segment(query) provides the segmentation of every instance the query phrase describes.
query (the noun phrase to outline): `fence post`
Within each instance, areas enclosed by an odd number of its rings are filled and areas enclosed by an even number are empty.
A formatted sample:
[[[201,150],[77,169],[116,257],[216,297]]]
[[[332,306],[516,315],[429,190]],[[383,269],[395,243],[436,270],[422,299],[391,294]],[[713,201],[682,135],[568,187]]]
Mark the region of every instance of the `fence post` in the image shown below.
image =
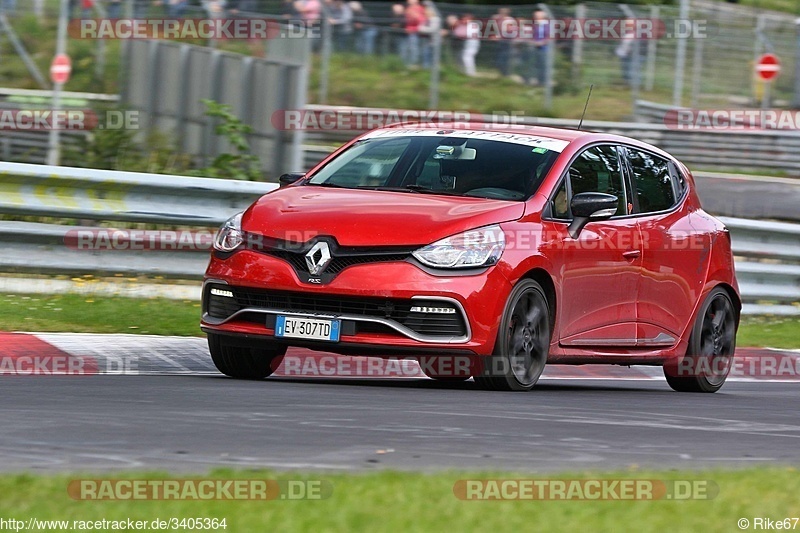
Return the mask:
[[[691,101],[691,106],[695,108],[698,106],[700,96],[702,92],[702,73],[703,57],[704,43],[702,38],[695,38],[693,41],[694,50]]]
[[[795,19],[795,23],[797,31],[797,36],[795,52],[795,69],[794,90],[792,103],[792,107],[796,109],[800,107],[800,17]]]
[[[106,61],[106,40],[101,38],[102,39],[98,39],[96,50],[95,73],[95,78],[99,83],[103,83]],[[94,9],[101,18],[107,18],[107,13],[103,6],[99,3],[94,3]]]
[[[750,74],[753,99],[754,103],[757,92],[759,80],[754,74],[754,69],[763,50],[764,39],[763,30],[764,32],[765,20],[763,14],[758,14],[756,22],[753,59],[753,63],[750,67],[751,76]],[[762,101],[763,99],[763,93],[762,95]]]
[[[675,78],[673,90],[673,105],[677,107],[682,107],[682,100],[684,81],[684,74],[686,59],[686,50],[687,40],[679,38],[677,44],[676,51],[675,74]],[[682,23],[689,18],[689,14],[690,8],[689,4],[690,0],[680,0],[679,19]]]
[[[67,27],[69,15],[69,0],[61,0],[60,5],[57,35],[56,52],[57,55],[66,54],[67,50]],[[48,141],[47,165],[56,165],[60,164],[61,152],[59,129],[55,127],[50,129]],[[63,83],[55,83],[53,91],[52,101],[53,111],[59,110],[61,103],[61,94],[63,87]],[[5,15],[2,15],[5,23]]]
[[[571,77],[573,85],[576,87],[580,86],[582,70],[583,50],[583,39],[572,39],[572,66]],[[586,6],[582,3],[575,6],[575,16],[577,20],[586,20]]]
[[[428,107],[431,110],[437,109],[439,102],[439,86],[441,65],[442,33],[443,22],[437,6],[433,3],[433,9],[435,10],[440,21],[440,27],[436,29],[431,35],[432,55],[430,78],[429,98]]]
[[[320,104],[327,104],[330,63],[332,49],[332,29],[328,19],[327,9],[323,3],[322,13],[322,20],[320,66],[319,94],[318,99]]]
[[[550,110],[552,107],[553,89],[553,81],[555,54],[556,42],[548,40],[546,52],[545,78],[544,95],[544,106],[545,110]],[[548,5],[540,2],[537,7],[541,8],[546,14],[549,24],[552,24],[553,14]]]
[[[656,67],[657,47],[658,39],[652,34],[648,40],[647,51],[647,59],[646,74],[645,89],[648,91],[652,91],[654,87]],[[650,13],[651,21],[659,20],[660,12],[660,6],[656,5],[652,5],[650,8]]]

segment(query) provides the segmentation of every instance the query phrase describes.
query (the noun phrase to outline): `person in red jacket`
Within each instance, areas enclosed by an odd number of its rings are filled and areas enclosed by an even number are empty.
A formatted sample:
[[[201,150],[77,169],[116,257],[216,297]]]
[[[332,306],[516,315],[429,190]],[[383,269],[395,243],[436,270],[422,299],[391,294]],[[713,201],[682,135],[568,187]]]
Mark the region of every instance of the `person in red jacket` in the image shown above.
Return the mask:
[[[426,21],[425,9],[419,2],[419,0],[407,0],[405,12],[405,22],[406,44],[404,48],[404,62],[408,67],[418,64],[420,52],[419,43],[419,32],[420,28]]]

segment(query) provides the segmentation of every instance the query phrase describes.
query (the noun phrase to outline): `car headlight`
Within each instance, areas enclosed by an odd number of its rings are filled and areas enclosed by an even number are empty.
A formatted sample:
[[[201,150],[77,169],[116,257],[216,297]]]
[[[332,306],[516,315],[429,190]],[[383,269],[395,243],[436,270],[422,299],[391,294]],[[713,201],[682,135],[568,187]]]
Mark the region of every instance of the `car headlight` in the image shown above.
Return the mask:
[[[496,264],[505,249],[505,237],[501,228],[497,224],[469,231],[443,239],[413,252],[413,256],[423,264],[436,268],[464,268],[488,266]]]
[[[244,235],[241,226],[241,222],[243,213],[240,212],[226,221],[218,231],[214,239],[214,249],[224,252],[231,252],[244,242]]]

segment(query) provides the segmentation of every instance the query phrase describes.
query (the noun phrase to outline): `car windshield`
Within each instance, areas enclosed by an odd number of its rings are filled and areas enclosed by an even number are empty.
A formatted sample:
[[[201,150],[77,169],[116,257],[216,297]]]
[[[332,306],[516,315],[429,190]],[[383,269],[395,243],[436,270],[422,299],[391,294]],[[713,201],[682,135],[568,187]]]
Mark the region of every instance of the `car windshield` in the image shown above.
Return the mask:
[[[308,181],[305,185],[364,189],[393,190],[409,192],[478,197],[514,201],[521,201],[535,193],[562,148],[556,141],[528,136],[517,136],[517,142],[490,139],[471,137],[454,132],[435,136],[427,132],[423,135],[394,135],[370,137],[360,140],[327,164]]]

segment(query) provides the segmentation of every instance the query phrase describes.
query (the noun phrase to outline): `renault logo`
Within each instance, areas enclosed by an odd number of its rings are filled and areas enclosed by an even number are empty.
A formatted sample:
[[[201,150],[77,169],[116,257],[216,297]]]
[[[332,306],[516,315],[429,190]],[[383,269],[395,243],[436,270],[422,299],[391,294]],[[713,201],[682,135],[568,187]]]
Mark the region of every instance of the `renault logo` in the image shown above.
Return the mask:
[[[316,243],[305,255],[305,260],[310,274],[314,275],[318,275],[327,267],[331,260],[331,255],[329,246],[325,241]]]

